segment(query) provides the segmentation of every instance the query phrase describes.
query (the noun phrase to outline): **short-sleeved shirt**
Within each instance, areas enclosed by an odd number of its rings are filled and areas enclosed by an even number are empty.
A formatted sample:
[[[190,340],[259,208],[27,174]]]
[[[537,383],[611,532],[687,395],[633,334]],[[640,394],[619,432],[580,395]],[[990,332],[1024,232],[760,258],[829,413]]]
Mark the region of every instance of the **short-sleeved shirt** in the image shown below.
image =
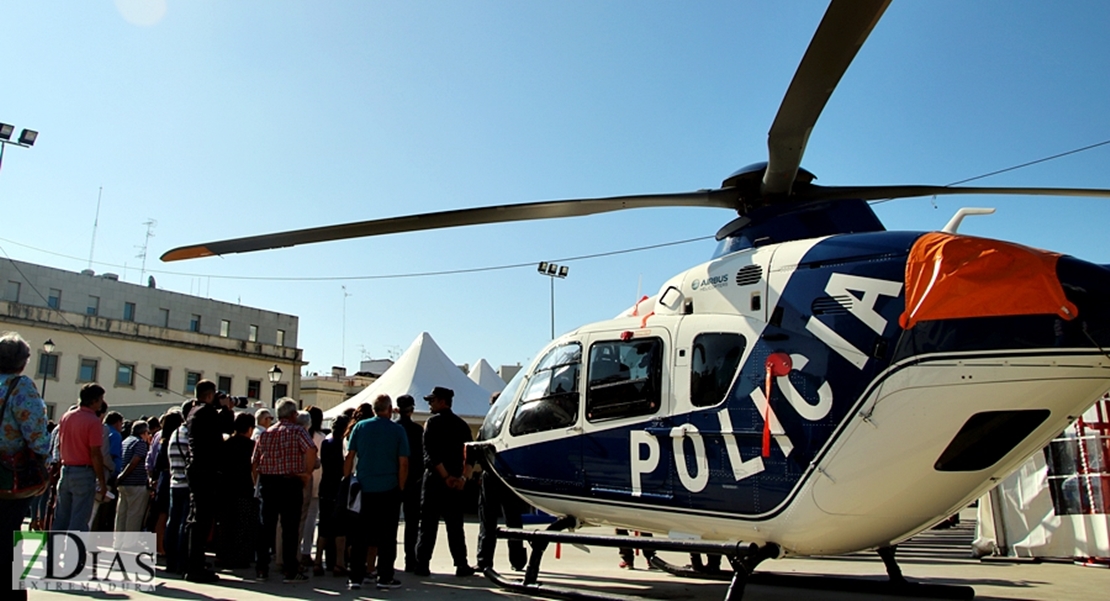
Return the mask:
[[[11,453],[19,451],[24,444],[40,455],[47,455],[50,450],[49,434],[46,429],[47,422],[45,405],[31,379],[24,376],[0,376],[0,401],[6,397],[12,406],[0,405],[2,427],[0,427],[0,451]],[[8,398],[8,386],[14,388]]]
[[[78,407],[65,413],[60,420],[57,427],[59,431],[59,445],[61,454],[62,464],[66,466],[91,466],[92,462],[90,450],[95,448],[98,453],[103,443],[104,433],[103,424],[92,409],[85,407]]]
[[[133,436],[129,436],[122,444],[122,463],[125,467],[129,464],[134,456],[140,457],[139,463],[126,477],[119,480],[118,485],[137,486],[144,486],[148,484],[148,479],[146,467],[146,460],[149,450],[149,444],[141,438]]]
[[[389,420],[376,417],[357,422],[349,438],[349,448],[355,450],[358,460],[356,476],[363,492],[386,492],[398,487],[399,469],[399,460],[402,456],[407,459],[409,455],[408,437],[403,428]]]
[[[258,460],[258,473],[265,475],[293,475],[305,473],[305,452],[316,446],[305,428],[293,422],[280,421],[261,434],[255,446],[253,460]]]

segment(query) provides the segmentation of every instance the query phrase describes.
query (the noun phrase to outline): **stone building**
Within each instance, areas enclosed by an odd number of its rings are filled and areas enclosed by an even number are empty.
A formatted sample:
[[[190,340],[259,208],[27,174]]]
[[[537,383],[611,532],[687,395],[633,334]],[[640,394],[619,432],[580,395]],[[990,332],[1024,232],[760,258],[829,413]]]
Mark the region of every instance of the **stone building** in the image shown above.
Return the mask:
[[[159,289],[120,281],[115,274],[77,273],[3,258],[0,262],[0,285],[4,285],[0,308],[0,330],[17,331],[32,347],[32,359],[25,374],[34,377],[55,420],[76,400],[79,389],[87,382],[98,382],[105,388],[108,405],[128,418],[157,414],[192,397],[197,381],[208,378],[230,395],[248,397],[252,405],[270,404],[274,398],[299,395],[303,351],[297,347],[298,317]],[[268,373],[275,365],[281,372],[280,380],[272,385]],[[46,341],[54,343],[52,353],[44,351]]]

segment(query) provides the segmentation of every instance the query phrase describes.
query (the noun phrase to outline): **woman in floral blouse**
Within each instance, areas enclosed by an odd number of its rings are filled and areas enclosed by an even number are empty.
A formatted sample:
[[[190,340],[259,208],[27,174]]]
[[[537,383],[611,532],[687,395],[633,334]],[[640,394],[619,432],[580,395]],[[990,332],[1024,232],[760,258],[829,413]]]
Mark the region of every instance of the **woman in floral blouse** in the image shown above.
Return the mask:
[[[0,403],[0,454],[7,456],[13,455],[26,446],[44,457],[49,453],[50,439],[47,429],[47,421],[45,405],[31,379],[21,375],[30,357],[30,346],[15,332],[6,332],[0,335]],[[0,500],[0,538],[11,541],[11,533],[20,530],[32,498],[16,500]],[[0,546],[4,551],[4,565],[10,565],[13,560],[13,546],[4,544]],[[16,598],[26,599],[26,591],[19,591]]]

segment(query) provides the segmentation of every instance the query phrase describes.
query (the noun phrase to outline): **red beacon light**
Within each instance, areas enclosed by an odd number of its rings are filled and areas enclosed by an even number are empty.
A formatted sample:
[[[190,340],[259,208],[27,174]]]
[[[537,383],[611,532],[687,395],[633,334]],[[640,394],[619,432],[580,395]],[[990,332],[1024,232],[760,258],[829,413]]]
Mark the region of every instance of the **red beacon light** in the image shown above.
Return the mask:
[[[625,342],[633,338],[634,335],[632,331],[623,331],[620,335],[620,340]]]

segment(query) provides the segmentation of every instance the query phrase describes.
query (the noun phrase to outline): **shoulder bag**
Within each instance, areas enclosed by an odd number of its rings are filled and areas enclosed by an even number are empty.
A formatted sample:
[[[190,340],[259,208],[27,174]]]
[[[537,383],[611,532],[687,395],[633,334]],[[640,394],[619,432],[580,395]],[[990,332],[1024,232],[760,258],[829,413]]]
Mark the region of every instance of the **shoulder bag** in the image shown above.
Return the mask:
[[[13,454],[0,453],[0,500],[17,500],[33,497],[42,493],[50,485],[50,478],[46,463],[46,457],[37,454],[22,440],[22,447]],[[2,411],[14,419],[10,401],[16,385],[22,376],[13,376],[9,381]]]

